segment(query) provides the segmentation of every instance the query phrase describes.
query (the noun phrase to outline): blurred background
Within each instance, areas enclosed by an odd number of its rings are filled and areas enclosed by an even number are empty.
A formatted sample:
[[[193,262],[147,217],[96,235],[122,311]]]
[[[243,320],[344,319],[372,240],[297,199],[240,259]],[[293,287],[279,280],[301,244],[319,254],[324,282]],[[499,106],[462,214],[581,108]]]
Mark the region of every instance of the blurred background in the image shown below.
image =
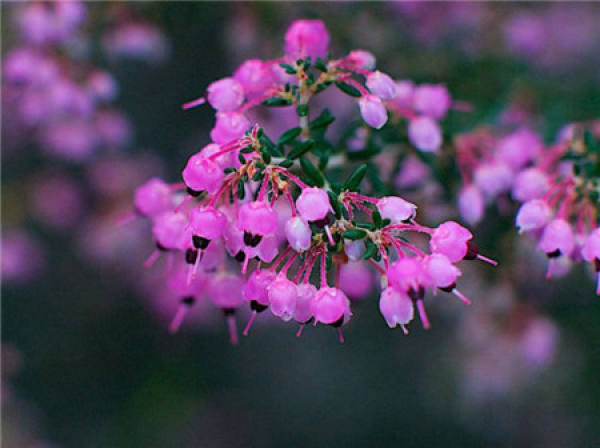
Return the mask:
[[[471,308],[440,297],[430,309],[434,328],[426,332],[414,325],[409,336],[387,329],[376,307],[377,292],[353,305],[357,317],[347,327],[343,346],[328,328],[310,328],[297,340],[294,329],[265,318],[239,346],[230,346],[221,314],[203,305],[178,335],[170,336],[166,329],[177,303],[159,286],[157,271],[144,272],[141,265],[152,249],[149,225],[141,221],[115,225],[131,209],[133,189],[154,175],[175,182],[189,155],[209,142],[214,113],[208,106],[182,112],[180,104],[199,96],[212,80],[228,75],[247,58],[271,59],[281,54],[285,28],[297,18],[321,18],[330,30],[334,56],[359,48],[375,53],[380,68],[399,79],[445,83],[454,97],[472,104],[472,112],[449,117],[443,129],[452,134],[481,125],[511,122],[527,123],[551,140],[565,123],[600,116],[600,5],[596,3],[348,3],[20,2],[2,4],[2,440],[6,448],[181,446],[223,447],[390,446],[419,447],[600,447],[600,302],[593,292],[593,274],[581,265],[560,280],[544,280],[545,262],[515,231],[511,216],[493,210],[475,230],[481,250],[501,262],[497,269],[471,264],[465,267],[464,292],[475,301]],[[424,214],[455,217],[455,204],[432,194],[398,190],[397,194],[416,194]]]

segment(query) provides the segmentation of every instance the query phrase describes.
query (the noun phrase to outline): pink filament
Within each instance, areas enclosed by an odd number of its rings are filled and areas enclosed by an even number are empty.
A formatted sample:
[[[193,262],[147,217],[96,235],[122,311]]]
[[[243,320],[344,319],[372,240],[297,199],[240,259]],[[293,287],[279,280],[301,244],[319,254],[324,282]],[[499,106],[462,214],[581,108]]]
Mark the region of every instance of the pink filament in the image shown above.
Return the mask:
[[[152,267],[152,266],[159,257],[160,255],[160,251],[159,249],[155,249],[147,259],[144,263],[144,268],[148,269],[148,268]]]
[[[246,336],[247,336],[252,325],[257,315],[257,312],[253,310],[251,315],[243,331],[243,335]]]
[[[239,342],[237,332],[237,326],[235,317],[232,313],[231,315],[226,316],[227,323],[230,336],[230,343],[233,345],[237,345]]]
[[[188,310],[188,306],[183,304],[178,306],[178,308],[174,317],[169,327],[169,332],[172,334],[176,333],[180,328],[186,314]]]
[[[340,343],[344,343],[344,338],[341,327],[338,327],[337,330],[339,341]]]
[[[497,261],[490,258],[484,256],[480,254],[477,254],[476,258],[477,258],[480,260],[490,264],[493,266],[497,266],[498,264],[498,262]]]
[[[196,99],[189,102],[185,103],[182,105],[182,109],[187,110],[201,105],[205,103],[206,101],[205,97],[201,97]]]
[[[424,329],[429,329],[431,326],[430,322],[426,313],[423,300],[417,300],[416,304],[419,315]]]
[[[472,304],[471,303],[470,299],[469,299],[463,294],[458,290],[455,287],[452,291],[452,293],[456,296],[463,302],[468,305]]]

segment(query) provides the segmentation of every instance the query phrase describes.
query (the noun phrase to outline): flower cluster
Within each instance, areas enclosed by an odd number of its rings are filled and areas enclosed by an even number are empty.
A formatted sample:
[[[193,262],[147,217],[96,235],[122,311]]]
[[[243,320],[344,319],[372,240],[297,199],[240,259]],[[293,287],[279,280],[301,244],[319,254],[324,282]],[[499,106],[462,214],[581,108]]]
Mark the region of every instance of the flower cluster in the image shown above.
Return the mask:
[[[78,52],[74,42],[85,40],[84,30],[86,13],[86,7],[82,2],[69,2],[32,2],[20,5],[16,11],[18,29],[23,36],[22,44],[6,53],[3,62],[3,105],[6,117],[4,131],[21,138],[27,136],[50,154],[68,160],[80,161],[89,158],[97,148],[120,148],[129,141],[130,125],[124,115],[108,105],[118,96],[118,86],[114,78],[106,71],[90,66]]]
[[[410,90],[411,101],[399,106],[397,84],[386,74],[374,70],[374,58],[366,51],[353,51],[345,59],[327,59],[329,36],[322,22],[301,20],[292,24],[285,37],[286,57],[275,61],[250,60],[241,65],[232,78],[221,79],[208,86],[206,100],[216,109],[217,121],[211,133],[212,142],[190,157],[182,173],[183,183],[169,184],[155,177],[137,189],[135,196],[135,212],[152,220],[156,248],[146,263],[148,267],[164,252],[171,258],[168,277],[182,302],[170,328],[176,332],[189,308],[206,295],[228,318],[232,343],[237,341],[234,312],[246,304],[253,310],[245,335],[258,314],[266,310],[285,321],[294,320],[301,325],[297,335],[308,322],[336,327],[342,340],[341,326],[352,316],[349,298],[340,287],[340,269],[350,261],[369,264],[381,275],[380,311],[390,327],[400,326],[405,332],[417,309],[424,327],[430,327],[423,301],[427,290],[451,292],[468,304],[469,300],[455,287],[461,271],[455,264],[464,259],[479,259],[496,264],[479,253],[468,230],[452,220],[430,229],[415,221],[417,206],[397,196],[372,197],[359,192],[368,167],[362,164],[342,179],[326,174],[331,145],[324,137],[334,118],[327,109],[311,120],[309,114],[309,100],[332,83],[345,93],[357,98],[362,119],[377,130],[387,122],[389,109],[401,110],[416,116],[411,123],[442,118],[450,106],[450,97],[442,86],[424,86]],[[299,124],[285,132],[274,142],[259,125],[251,125],[244,112],[260,104],[279,107],[294,106]],[[204,103],[204,97],[183,106],[190,107]],[[364,76],[364,86],[354,78],[358,74]],[[184,260],[189,266],[185,273],[180,267]]]
[[[461,215],[465,221],[471,224],[478,223],[483,217],[486,204],[498,203],[506,193],[511,193],[516,200],[527,200],[539,194],[544,194],[549,185],[545,175],[530,166],[543,149],[542,140],[536,133],[526,128],[519,129],[507,135],[499,137],[485,127],[456,137],[455,142],[457,162],[464,185],[458,195],[458,204]]]
[[[285,54],[278,59],[270,60],[250,59],[241,64],[231,77],[222,78],[209,85],[205,96],[185,104],[184,108],[194,107],[207,101],[217,112],[215,125],[211,133],[211,140],[219,145],[240,137],[251,126],[246,113],[260,105],[279,107],[294,106],[300,119],[300,129],[306,137],[307,130],[308,104],[312,97],[334,85],[344,94],[356,99],[362,119],[370,128],[381,129],[388,121],[388,112],[408,121],[408,133],[410,141],[420,150],[426,152],[436,152],[442,145],[442,134],[439,124],[452,106],[463,107],[460,103],[453,103],[449,92],[443,85],[425,84],[417,86],[409,80],[394,81],[388,74],[375,69],[376,57],[366,50],[354,50],[341,59],[328,58],[329,35],[323,23],[318,20],[298,20],[291,25],[285,34]]]
[[[533,178],[529,183],[527,197],[517,198],[523,202],[516,217],[516,223],[520,232],[526,232],[538,239],[538,248],[544,252],[549,259],[547,278],[566,272],[569,268],[568,261],[585,261],[593,264],[598,277],[597,295],[600,294],[600,230],[597,226],[600,193],[598,181],[599,172],[600,143],[589,130],[584,132],[581,126],[574,125],[566,128],[560,141],[546,150],[536,161],[531,170],[536,172],[538,188]]]
[[[566,273],[569,268],[569,262],[583,260],[593,263],[596,271],[600,271],[600,232],[597,228],[598,204],[598,173],[597,163],[599,147],[591,131],[584,132],[580,125],[572,125],[564,128],[556,143],[546,147],[539,135],[528,129],[521,129],[503,137],[497,137],[485,128],[456,137],[457,160],[464,184],[459,194],[459,209],[464,220],[475,224],[482,219],[486,203],[504,204],[510,210],[507,193],[521,205],[516,216],[516,224],[520,233],[528,233],[538,240],[538,248],[549,257],[548,278]]]

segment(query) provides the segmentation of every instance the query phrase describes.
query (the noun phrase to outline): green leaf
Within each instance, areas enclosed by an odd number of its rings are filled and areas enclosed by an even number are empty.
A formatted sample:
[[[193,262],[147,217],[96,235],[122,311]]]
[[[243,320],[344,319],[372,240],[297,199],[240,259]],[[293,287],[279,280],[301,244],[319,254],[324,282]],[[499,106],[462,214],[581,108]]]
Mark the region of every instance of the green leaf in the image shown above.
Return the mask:
[[[347,230],[342,233],[342,237],[353,241],[365,238],[367,234],[364,230],[358,229],[349,229],[351,230]]]
[[[238,154],[238,158],[241,164],[245,164],[246,162],[246,160],[241,152]]]
[[[315,186],[322,188],[325,184],[325,180],[323,176],[315,166],[305,157],[300,157],[300,163],[302,168],[307,177],[313,182]]]
[[[295,68],[289,64],[283,63],[279,63],[280,67],[284,68],[285,72],[288,74],[296,74],[297,72]]]
[[[361,97],[362,95],[360,91],[355,87],[349,84],[341,82],[335,82],[336,86],[343,92],[350,96],[357,97]]]
[[[271,162],[271,156],[269,152],[264,150],[262,150],[261,153],[262,158],[265,163],[268,164]]]
[[[367,164],[362,164],[354,170],[345,183],[343,189],[351,191],[358,191],[360,185],[367,172]]]
[[[313,148],[315,143],[312,139],[311,139],[298,143],[295,148],[294,148],[288,153],[287,158],[291,160],[294,160],[300,157]]]
[[[318,70],[322,72],[327,72],[327,66],[325,62],[322,58],[318,57],[317,58],[313,65]]]
[[[243,200],[245,196],[245,187],[244,183],[240,181],[237,186],[237,195],[240,200]]]
[[[354,225],[358,227],[364,228],[370,230],[375,230],[376,228],[374,224],[373,223],[361,222],[354,222]]]
[[[308,105],[306,104],[300,104],[302,105],[298,105],[296,111],[298,116],[300,117],[304,117],[308,115]]]
[[[284,168],[288,168],[292,166],[294,162],[292,160],[288,159],[285,159],[278,164],[278,165]]]
[[[300,127],[295,127],[286,131],[279,137],[278,142],[279,145],[283,145],[295,139],[301,134],[302,130]]]
[[[273,97],[265,100],[262,104],[266,106],[277,107],[288,106],[292,104],[291,100],[278,97]]]
[[[378,210],[374,210],[372,214],[372,218],[375,226],[379,229],[382,225],[382,219],[381,215]]]
[[[367,240],[366,243],[366,250],[363,256],[363,260],[367,260],[377,255],[378,251],[377,247],[371,240]]]
[[[335,118],[327,108],[322,111],[322,113],[309,124],[310,129],[314,130],[327,127],[332,124]]]
[[[342,217],[342,211],[341,206],[335,193],[331,191],[327,192],[329,199],[330,203],[338,219]]]

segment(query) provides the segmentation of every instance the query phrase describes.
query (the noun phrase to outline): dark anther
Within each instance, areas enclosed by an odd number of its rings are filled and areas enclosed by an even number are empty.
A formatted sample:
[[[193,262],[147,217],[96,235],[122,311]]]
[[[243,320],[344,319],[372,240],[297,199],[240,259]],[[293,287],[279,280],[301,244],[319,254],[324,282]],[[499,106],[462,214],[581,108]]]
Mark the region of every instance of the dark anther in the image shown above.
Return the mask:
[[[560,256],[561,254],[561,253],[560,249],[557,249],[554,251],[546,254],[548,258],[556,258]]]
[[[191,196],[196,197],[200,195],[201,193],[201,191],[197,191],[192,189],[188,187],[187,190],[188,194]]]
[[[196,299],[192,296],[186,296],[181,299],[181,303],[186,306],[190,307],[195,304]]]
[[[156,242],[156,246],[158,250],[165,252],[169,250],[168,249],[160,244],[161,243]]]
[[[318,227],[319,228],[323,228],[328,225],[329,225],[330,221],[330,218],[328,214],[325,218],[321,219],[322,220],[313,221],[314,225]]]
[[[479,254],[479,250],[477,246],[474,242],[468,240],[467,245],[467,252],[464,258],[466,260],[472,260],[476,259],[478,254]]]
[[[253,299],[250,303],[250,306],[251,310],[255,311],[258,313],[265,311],[268,307],[267,305],[260,304],[260,303],[254,300]]]
[[[452,284],[446,287],[439,287],[439,289],[445,292],[451,293],[456,287],[456,283],[452,283]]]
[[[337,328],[341,327],[344,321],[344,316],[341,316],[337,321],[331,324],[330,325],[335,328]]]
[[[596,272],[600,272],[600,261],[597,257],[594,261],[594,265]]]
[[[198,251],[190,248],[191,249],[187,249],[185,255],[185,259],[187,264],[194,264],[196,261],[198,255]]]
[[[207,248],[210,242],[211,241],[207,239],[196,235],[195,234],[192,238],[194,246],[198,249],[202,249],[202,250]]]
[[[235,308],[223,308],[223,312],[225,316],[230,316],[234,314],[235,312]]]
[[[246,256],[245,252],[244,252],[240,250],[235,256],[235,260],[239,262],[243,262],[244,261]]]
[[[244,241],[245,245],[251,247],[255,247],[260,243],[262,239],[262,235],[255,235],[248,232],[244,232]]]
[[[408,294],[411,299],[415,302],[424,298],[425,292],[424,288],[421,285],[418,290],[411,288],[408,290]]]

